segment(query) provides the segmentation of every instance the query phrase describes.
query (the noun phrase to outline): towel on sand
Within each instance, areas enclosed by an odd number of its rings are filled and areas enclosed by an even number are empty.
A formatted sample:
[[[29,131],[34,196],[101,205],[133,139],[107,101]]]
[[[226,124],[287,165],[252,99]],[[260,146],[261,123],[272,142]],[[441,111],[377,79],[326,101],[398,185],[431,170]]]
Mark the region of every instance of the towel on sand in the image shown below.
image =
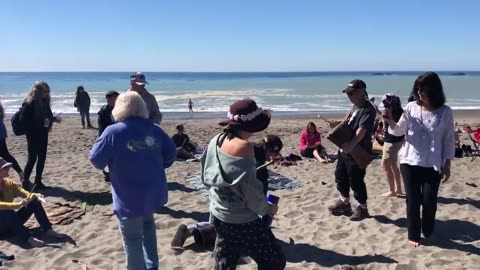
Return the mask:
[[[66,225],[72,223],[74,220],[79,218],[84,215],[86,211],[78,207],[72,206],[68,204],[52,203],[43,206],[50,221],[54,225]],[[25,224],[26,227],[32,229],[40,226],[39,225],[33,215]]]

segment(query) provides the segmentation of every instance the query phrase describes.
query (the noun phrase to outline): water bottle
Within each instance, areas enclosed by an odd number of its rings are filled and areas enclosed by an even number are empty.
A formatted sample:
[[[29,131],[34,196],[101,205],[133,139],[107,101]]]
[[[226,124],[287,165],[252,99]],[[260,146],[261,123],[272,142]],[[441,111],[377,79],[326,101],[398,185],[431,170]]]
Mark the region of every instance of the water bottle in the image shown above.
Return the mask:
[[[270,194],[268,197],[268,202],[272,203],[270,204],[278,205],[279,200],[280,198],[274,195]],[[263,217],[263,221],[269,226],[272,224],[273,218],[269,212],[268,214]]]

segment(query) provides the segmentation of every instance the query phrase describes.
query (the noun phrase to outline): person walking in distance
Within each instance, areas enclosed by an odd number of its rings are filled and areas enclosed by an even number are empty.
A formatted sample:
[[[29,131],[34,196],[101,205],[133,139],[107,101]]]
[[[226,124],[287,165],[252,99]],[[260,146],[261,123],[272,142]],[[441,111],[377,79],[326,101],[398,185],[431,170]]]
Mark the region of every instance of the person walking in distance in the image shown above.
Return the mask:
[[[191,99],[189,99],[188,106],[189,112],[192,113],[193,113],[193,103]]]

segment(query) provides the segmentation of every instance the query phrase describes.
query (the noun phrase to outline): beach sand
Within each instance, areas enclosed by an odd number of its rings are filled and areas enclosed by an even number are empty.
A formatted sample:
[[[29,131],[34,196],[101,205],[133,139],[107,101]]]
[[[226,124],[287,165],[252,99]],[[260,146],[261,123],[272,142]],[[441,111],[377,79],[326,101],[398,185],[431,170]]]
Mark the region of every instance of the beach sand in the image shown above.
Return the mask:
[[[378,196],[387,191],[387,182],[378,160],[374,160],[367,170],[366,178],[369,210],[373,217],[359,222],[352,222],[345,216],[337,217],[330,214],[326,208],[338,198],[334,177],[335,164],[324,165],[312,160],[305,159],[290,167],[270,167],[271,171],[301,183],[303,187],[291,190],[274,191],[280,197],[279,212],[272,224],[274,233],[281,243],[287,258],[287,269],[338,269],[351,270],[368,269],[413,270],[430,269],[480,269],[480,187],[472,187],[465,183],[475,183],[480,186],[479,177],[480,157],[472,163],[468,157],[453,160],[451,179],[440,186],[435,238],[431,244],[413,248],[407,246],[405,200],[401,198],[385,198]],[[5,263],[0,269],[85,269],[71,260],[83,261],[89,269],[125,269],[125,258],[116,218],[112,215],[109,185],[103,181],[101,172],[95,170],[88,160],[88,153],[97,135],[97,130],[81,130],[79,118],[67,118],[52,131],[44,176],[46,185],[53,187],[46,191],[47,203],[81,200],[94,205],[93,211],[89,211],[81,218],[68,225],[56,226],[58,231],[69,235],[74,241],[59,243],[44,248],[30,249],[11,243],[12,239],[0,240],[0,251],[17,256],[14,261]],[[170,250],[170,244],[178,225],[208,220],[208,198],[194,188],[185,178],[190,175],[199,173],[200,163],[176,162],[167,172],[169,187],[169,200],[164,213],[155,215],[160,262],[160,269],[213,269],[214,261],[210,251],[198,250],[193,244],[193,239],[187,240],[185,249],[181,254]],[[309,121],[315,121],[324,136],[328,131],[327,124],[314,115],[308,116],[275,118],[266,132],[281,136],[285,145],[282,154],[294,153],[299,154],[299,135]],[[211,138],[221,130],[217,125],[218,119],[186,119],[182,120],[166,120],[162,125],[168,134],[174,134],[176,124],[183,123],[191,140],[205,146]],[[7,142],[11,152],[23,167],[26,161],[26,138],[11,135]],[[456,113],[458,123],[478,124],[478,111]],[[324,145],[332,153],[336,151],[332,143],[323,138]],[[256,269],[256,265],[252,262],[237,269]],[[467,137],[464,133],[461,138],[467,144]],[[254,136],[259,140],[264,133]],[[16,178],[16,173],[12,170],[10,174]]]

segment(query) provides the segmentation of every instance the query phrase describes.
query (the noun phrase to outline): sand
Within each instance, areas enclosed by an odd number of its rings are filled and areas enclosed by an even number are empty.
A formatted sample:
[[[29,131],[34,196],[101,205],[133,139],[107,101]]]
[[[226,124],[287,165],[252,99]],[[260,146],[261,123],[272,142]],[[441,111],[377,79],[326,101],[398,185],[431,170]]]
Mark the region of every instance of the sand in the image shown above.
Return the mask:
[[[452,175],[450,181],[440,186],[435,239],[430,245],[411,248],[406,245],[405,199],[380,197],[387,189],[387,181],[377,159],[367,169],[366,180],[369,198],[368,202],[371,218],[358,222],[352,222],[346,217],[337,217],[330,214],[326,209],[338,196],[334,181],[335,164],[322,164],[308,159],[300,161],[297,166],[285,167],[269,167],[272,171],[304,184],[301,189],[274,191],[280,197],[279,214],[273,222],[273,231],[281,242],[287,257],[287,269],[430,269],[480,269],[480,188],[465,185],[472,182],[480,186],[479,177],[480,158],[472,162],[467,158],[453,160]],[[83,261],[89,269],[125,269],[125,258],[116,218],[111,215],[111,202],[108,184],[103,181],[101,172],[95,170],[86,157],[97,135],[97,130],[81,130],[79,118],[67,118],[51,132],[49,149],[44,176],[46,185],[53,187],[44,192],[49,203],[80,199],[96,206],[80,219],[68,225],[56,226],[57,231],[70,235],[72,241],[55,243],[48,247],[31,249],[17,245],[12,239],[0,240],[0,251],[17,256],[15,261],[6,263],[1,269],[85,269],[71,260]],[[199,173],[200,163],[176,162],[167,172],[170,191],[165,213],[155,215],[160,262],[160,269],[213,269],[213,259],[210,251],[199,250],[192,245],[193,240],[188,240],[182,253],[176,253],[170,249],[170,242],[178,225],[208,220],[208,199],[184,180],[189,175]],[[299,153],[299,134],[310,120],[316,122],[324,135],[328,130],[326,124],[315,116],[274,118],[267,132],[280,135],[285,143],[284,153]],[[172,121],[166,120],[162,125],[168,134],[172,135],[176,124],[183,123],[192,140],[204,146],[221,129],[216,125],[217,119],[187,119]],[[26,160],[26,138],[11,135],[7,142],[11,152],[23,166]],[[462,112],[456,122],[476,124],[472,114]],[[324,138],[324,144],[329,152],[336,152],[335,147]],[[252,262],[237,269],[256,269],[256,265]],[[462,134],[462,138],[466,143],[467,136]]]

